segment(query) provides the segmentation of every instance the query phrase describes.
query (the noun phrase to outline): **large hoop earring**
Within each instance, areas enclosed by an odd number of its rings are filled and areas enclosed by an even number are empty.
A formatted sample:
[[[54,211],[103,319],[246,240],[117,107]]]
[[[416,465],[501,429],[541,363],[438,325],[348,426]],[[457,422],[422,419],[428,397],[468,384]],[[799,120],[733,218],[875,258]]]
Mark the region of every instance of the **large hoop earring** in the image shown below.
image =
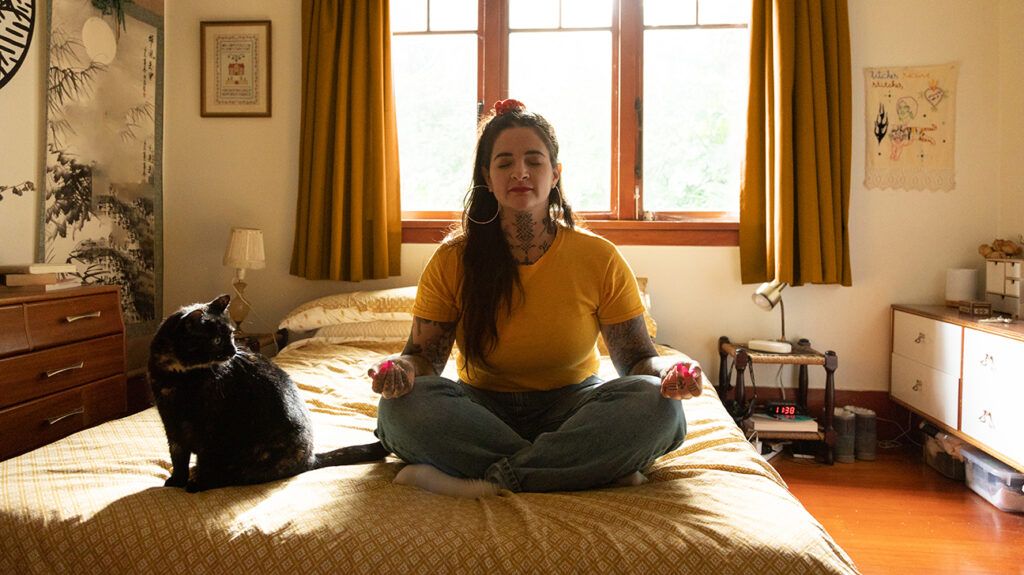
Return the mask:
[[[553,219],[560,219],[564,213],[564,198],[560,188],[556,185],[551,188],[549,195],[550,199],[551,192],[555,192],[556,200],[553,204],[549,202],[549,214]]]
[[[493,216],[489,219],[485,221],[480,221],[473,218],[470,214],[472,210],[473,205],[472,202],[466,211],[466,217],[469,221],[478,225],[485,225],[490,223],[494,221],[498,216],[500,214],[501,208],[500,204],[497,204],[497,209]],[[487,186],[483,185],[475,185],[470,189],[473,190],[480,188],[490,189]]]
[[[492,222],[497,218],[500,213],[501,209],[499,204],[495,213],[492,217],[485,221],[479,221],[470,216],[468,210],[466,214],[467,219],[473,223],[480,225],[484,225],[488,224]]]

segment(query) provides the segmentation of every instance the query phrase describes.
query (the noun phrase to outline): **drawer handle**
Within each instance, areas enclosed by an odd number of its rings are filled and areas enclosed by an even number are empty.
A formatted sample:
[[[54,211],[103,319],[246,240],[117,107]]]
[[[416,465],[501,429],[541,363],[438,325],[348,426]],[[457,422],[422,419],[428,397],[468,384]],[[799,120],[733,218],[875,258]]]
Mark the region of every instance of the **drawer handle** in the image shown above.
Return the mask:
[[[79,407],[65,414],[47,419],[46,421],[48,425],[54,425],[63,420],[74,416],[84,414],[84,407]]]
[[[97,318],[101,317],[101,311],[97,310],[92,312],[78,315],[70,316],[65,317],[66,322],[71,323],[79,320],[93,318]]]
[[[995,428],[994,419],[992,416],[991,412],[987,410],[983,410],[982,415],[978,418],[979,422],[984,423],[988,423],[989,428]]]
[[[926,337],[924,333],[920,331],[917,337],[914,341],[916,343],[923,343]]]
[[[74,365],[58,369],[48,371],[44,374],[46,378],[50,378],[65,372],[72,371],[78,369],[82,369],[84,366],[84,360]]]
[[[994,357],[989,354],[986,353],[984,357],[980,362],[980,365],[987,367],[992,365],[994,362]]]
[[[917,379],[915,385],[911,388],[915,391],[920,391],[923,385],[923,383],[921,380]]]

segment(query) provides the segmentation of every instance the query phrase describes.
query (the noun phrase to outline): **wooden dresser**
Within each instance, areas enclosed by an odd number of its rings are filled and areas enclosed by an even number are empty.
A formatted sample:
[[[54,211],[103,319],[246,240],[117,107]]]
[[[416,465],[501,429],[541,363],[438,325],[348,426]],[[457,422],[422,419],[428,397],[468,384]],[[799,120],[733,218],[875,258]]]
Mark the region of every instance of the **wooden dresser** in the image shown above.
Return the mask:
[[[1011,324],[987,323],[959,314],[957,310],[940,306],[892,305],[891,397],[894,401],[921,415],[946,431],[987,452],[1019,470],[1024,471],[1024,418],[1020,414],[1024,401],[1024,323],[1019,321]]]
[[[126,415],[126,359],[125,336],[118,286],[88,286],[51,292],[0,289],[0,460],[23,453],[104,421]]]

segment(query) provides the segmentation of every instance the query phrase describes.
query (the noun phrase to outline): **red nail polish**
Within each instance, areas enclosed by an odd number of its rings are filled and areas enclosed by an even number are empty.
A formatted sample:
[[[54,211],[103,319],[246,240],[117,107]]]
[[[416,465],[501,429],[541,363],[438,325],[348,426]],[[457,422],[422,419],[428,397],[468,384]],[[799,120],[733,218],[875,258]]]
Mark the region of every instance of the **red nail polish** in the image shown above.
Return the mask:
[[[676,366],[676,370],[677,374],[681,377],[688,377],[692,376],[692,373],[688,366],[681,363],[677,363]]]

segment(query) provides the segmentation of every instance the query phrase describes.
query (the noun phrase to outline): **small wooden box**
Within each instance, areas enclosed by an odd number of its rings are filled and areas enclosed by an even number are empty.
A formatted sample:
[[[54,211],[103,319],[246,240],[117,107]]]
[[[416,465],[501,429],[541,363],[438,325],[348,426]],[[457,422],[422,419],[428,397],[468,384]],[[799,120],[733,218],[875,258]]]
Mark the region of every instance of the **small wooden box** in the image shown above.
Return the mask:
[[[986,301],[961,301],[958,305],[958,309],[961,314],[969,315],[972,317],[979,318],[990,317],[992,312],[992,304]]]

